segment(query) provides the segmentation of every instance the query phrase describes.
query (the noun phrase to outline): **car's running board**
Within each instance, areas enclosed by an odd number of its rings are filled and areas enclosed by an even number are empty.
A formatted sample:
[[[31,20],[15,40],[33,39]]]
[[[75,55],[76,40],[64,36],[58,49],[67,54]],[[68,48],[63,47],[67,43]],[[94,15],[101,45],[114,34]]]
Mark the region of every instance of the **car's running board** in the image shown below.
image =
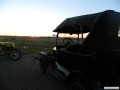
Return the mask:
[[[60,65],[56,62],[55,62],[58,70],[62,72],[65,76],[68,76],[70,73],[70,71],[69,71]]]
[[[56,78],[63,83],[65,83],[66,79],[66,77],[63,72],[57,69],[56,69],[52,71],[52,75]]]

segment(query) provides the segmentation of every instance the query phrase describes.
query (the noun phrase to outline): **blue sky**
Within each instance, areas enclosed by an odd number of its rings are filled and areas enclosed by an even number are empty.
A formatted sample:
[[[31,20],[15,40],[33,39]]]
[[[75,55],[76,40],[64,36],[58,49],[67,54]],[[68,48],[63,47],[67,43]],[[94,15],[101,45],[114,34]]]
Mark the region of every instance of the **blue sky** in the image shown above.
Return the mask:
[[[61,23],[65,18],[82,15],[94,13],[99,12],[110,9],[113,10],[120,12],[120,0],[0,0],[0,34],[3,35],[27,35],[38,36],[50,36],[54,33],[52,32],[57,26],[57,25]]]

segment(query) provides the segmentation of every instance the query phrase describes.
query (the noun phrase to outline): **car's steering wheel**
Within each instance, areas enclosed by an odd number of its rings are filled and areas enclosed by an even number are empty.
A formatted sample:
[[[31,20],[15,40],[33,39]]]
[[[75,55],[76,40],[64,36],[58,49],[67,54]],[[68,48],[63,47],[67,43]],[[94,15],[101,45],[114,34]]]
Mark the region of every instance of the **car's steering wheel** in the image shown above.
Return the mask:
[[[67,46],[75,44],[74,43],[74,41],[72,39],[68,38],[64,38],[63,40],[63,44],[67,47]]]

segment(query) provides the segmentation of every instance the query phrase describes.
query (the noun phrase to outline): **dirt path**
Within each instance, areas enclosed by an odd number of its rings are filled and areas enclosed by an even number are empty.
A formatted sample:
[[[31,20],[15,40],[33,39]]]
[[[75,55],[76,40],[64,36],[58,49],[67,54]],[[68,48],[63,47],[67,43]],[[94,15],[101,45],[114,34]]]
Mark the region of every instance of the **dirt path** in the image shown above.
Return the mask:
[[[64,90],[64,85],[61,83],[54,77],[50,74],[44,74],[44,75],[40,73],[39,62],[39,61],[34,59],[34,58],[39,55],[36,53],[30,53],[22,55],[22,58],[18,61],[13,61],[11,60],[7,57],[6,56],[0,57],[0,90]]]

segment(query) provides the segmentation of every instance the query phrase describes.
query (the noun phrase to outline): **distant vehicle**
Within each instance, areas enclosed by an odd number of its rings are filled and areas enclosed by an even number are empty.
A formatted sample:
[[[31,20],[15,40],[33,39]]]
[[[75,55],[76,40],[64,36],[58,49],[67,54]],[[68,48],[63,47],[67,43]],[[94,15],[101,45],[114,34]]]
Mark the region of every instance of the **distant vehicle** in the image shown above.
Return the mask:
[[[47,52],[40,52],[40,62],[41,72],[44,73],[47,71],[51,71],[52,73],[56,73],[53,75],[59,75],[58,79],[59,78],[64,77],[67,86],[67,90],[104,90],[104,86],[120,86],[120,36],[119,38],[120,30],[120,13],[112,10],[108,10],[98,13],[80,16],[69,18],[68,18],[61,23],[53,32],[57,32],[56,42],[56,46],[53,49],[53,51]],[[65,33],[73,35],[77,33],[78,36],[75,41],[75,38],[64,38],[60,37],[59,38],[60,34],[67,34]],[[83,37],[86,32],[88,34],[86,38]],[[82,38],[81,40],[80,38],[80,34]],[[61,38],[62,40],[63,38],[63,44],[62,42]],[[60,43],[59,45],[59,41],[60,39]]]
[[[0,40],[0,56],[2,56],[6,54],[8,54],[10,59],[15,60],[19,60],[21,57],[21,52],[15,47],[15,43],[13,42],[1,42]]]

